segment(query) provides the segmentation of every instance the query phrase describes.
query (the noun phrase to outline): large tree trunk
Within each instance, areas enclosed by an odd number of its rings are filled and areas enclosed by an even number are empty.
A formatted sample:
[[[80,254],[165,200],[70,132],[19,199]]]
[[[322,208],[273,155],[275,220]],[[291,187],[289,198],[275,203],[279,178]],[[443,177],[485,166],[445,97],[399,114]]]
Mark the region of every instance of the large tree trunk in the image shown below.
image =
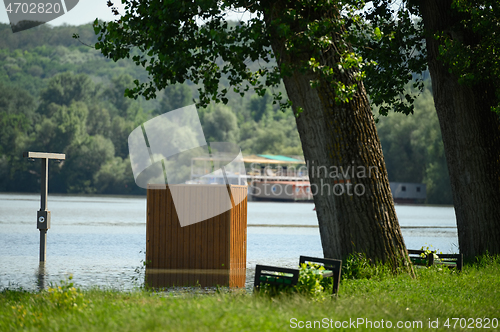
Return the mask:
[[[460,252],[469,259],[488,251],[491,254],[500,254],[500,124],[498,116],[489,109],[496,103],[494,92],[487,83],[475,86],[466,86],[459,84],[456,76],[449,73],[448,69],[439,59],[439,42],[432,36],[436,32],[444,31],[454,38],[469,43],[476,42],[470,32],[457,30],[458,17],[454,16],[451,7],[452,0],[426,0],[420,6],[426,32],[429,71],[431,75],[435,106],[440,124],[448,166],[457,222]]]
[[[304,110],[296,119],[304,154],[308,167],[310,180],[315,202],[322,244],[325,257],[343,259],[353,252],[363,253],[374,262],[388,262],[395,268],[407,264],[407,252],[395,211],[394,205],[380,143],[368,99],[363,84],[359,82],[356,94],[350,102],[339,104],[335,103],[335,89],[323,79],[318,88],[312,88],[310,82],[319,78],[315,73],[294,71],[293,75],[283,78],[289,99],[293,102],[293,109],[296,114],[300,107]],[[302,54],[300,60],[297,54],[286,54],[284,41],[271,32],[272,47],[275,54],[279,55],[278,64],[292,64],[308,58],[309,54]],[[337,69],[339,55],[332,51],[319,61]],[[354,82],[353,71],[342,72],[338,70],[335,77],[346,85]],[[273,13],[278,17],[281,11],[276,9],[266,14],[266,22],[273,20]]]

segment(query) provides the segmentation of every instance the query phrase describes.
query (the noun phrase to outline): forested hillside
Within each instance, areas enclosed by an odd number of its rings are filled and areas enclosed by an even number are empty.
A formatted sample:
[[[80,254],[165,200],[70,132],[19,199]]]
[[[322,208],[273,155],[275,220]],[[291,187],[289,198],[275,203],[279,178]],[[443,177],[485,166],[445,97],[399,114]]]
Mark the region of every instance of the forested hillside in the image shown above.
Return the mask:
[[[128,158],[127,138],[131,131],[146,120],[163,113],[189,104],[197,95],[197,87],[190,83],[170,87],[160,93],[155,100],[133,100],[123,97],[124,88],[132,87],[135,79],[146,80],[146,73],[130,61],[113,62],[102,57],[99,52],[72,38],[73,34],[78,34],[81,41],[90,45],[96,42],[91,25],[54,27],[44,25],[14,34],[6,24],[0,24],[0,191],[34,192],[39,190],[39,162],[32,163],[22,158],[22,151],[42,151],[67,153],[67,160],[59,164],[50,163],[50,191],[65,193],[137,194],[145,192],[135,185]],[[434,110],[432,94],[426,90],[418,99],[415,114],[410,116],[395,114],[379,118],[378,128],[391,181],[425,182],[428,189],[428,203],[451,204],[451,196],[438,121]],[[281,113],[273,103],[270,94],[263,97],[250,94],[243,97],[232,95],[227,106],[215,105],[198,110],[207,141],[228,141],[238,143],[245,154],[262,153],[300,156],[302,151],[292,112]]]

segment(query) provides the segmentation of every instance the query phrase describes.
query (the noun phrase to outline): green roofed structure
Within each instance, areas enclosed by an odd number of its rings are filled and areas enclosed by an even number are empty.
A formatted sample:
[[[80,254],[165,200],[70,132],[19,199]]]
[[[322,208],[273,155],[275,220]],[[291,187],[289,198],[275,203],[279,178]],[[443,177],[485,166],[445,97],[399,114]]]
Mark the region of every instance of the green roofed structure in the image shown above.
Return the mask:
[[[285,156],[279,155],[270,155],[258,154],[257,156],[268,159],[273,160],[285,162],[300,163],[304,162],[301,160]]]

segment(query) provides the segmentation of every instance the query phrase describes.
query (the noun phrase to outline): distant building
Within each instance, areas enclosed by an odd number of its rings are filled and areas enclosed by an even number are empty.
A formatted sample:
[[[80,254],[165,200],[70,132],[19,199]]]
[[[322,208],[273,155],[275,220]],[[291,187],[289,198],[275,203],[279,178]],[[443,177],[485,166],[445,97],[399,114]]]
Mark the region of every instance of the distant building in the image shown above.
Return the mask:
[[[393,197],[395,203],[424,203],[426,199],[426,185],[422,183],[414,183],[394,182],[390,182],[390,186]]]

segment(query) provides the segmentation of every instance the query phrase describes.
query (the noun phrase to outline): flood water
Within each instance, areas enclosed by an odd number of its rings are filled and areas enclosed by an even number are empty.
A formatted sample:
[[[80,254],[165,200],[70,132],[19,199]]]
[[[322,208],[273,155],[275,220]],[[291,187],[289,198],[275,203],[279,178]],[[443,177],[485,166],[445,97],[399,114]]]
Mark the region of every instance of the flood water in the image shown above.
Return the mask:
[[[15,288],[34,289],[58,282],[72,274],[75,284],[82,287],[98,286],[119,289],[131,289],[143,282],[141,268],[145,256],[146,238],[146,197],[90,196],[49,195],[48,208],[51,212],[51,227],[47,234],[47,261],[41,271],[39,264],[39,232],[36,227],[36,212],[40,207],[40,194],[22,194],[0,193],[0,289],[7,287]],[[314,204],[309,203],[248,202],[247,255],[247,284],[251,283],[252,271],[256,264],[296,267],[300,255],[323,257]],[[407,248],[415,249],[430,245],[444,253],[458,252],[458,242],[454,209],[449,207],[396,205],[396,209]]]

